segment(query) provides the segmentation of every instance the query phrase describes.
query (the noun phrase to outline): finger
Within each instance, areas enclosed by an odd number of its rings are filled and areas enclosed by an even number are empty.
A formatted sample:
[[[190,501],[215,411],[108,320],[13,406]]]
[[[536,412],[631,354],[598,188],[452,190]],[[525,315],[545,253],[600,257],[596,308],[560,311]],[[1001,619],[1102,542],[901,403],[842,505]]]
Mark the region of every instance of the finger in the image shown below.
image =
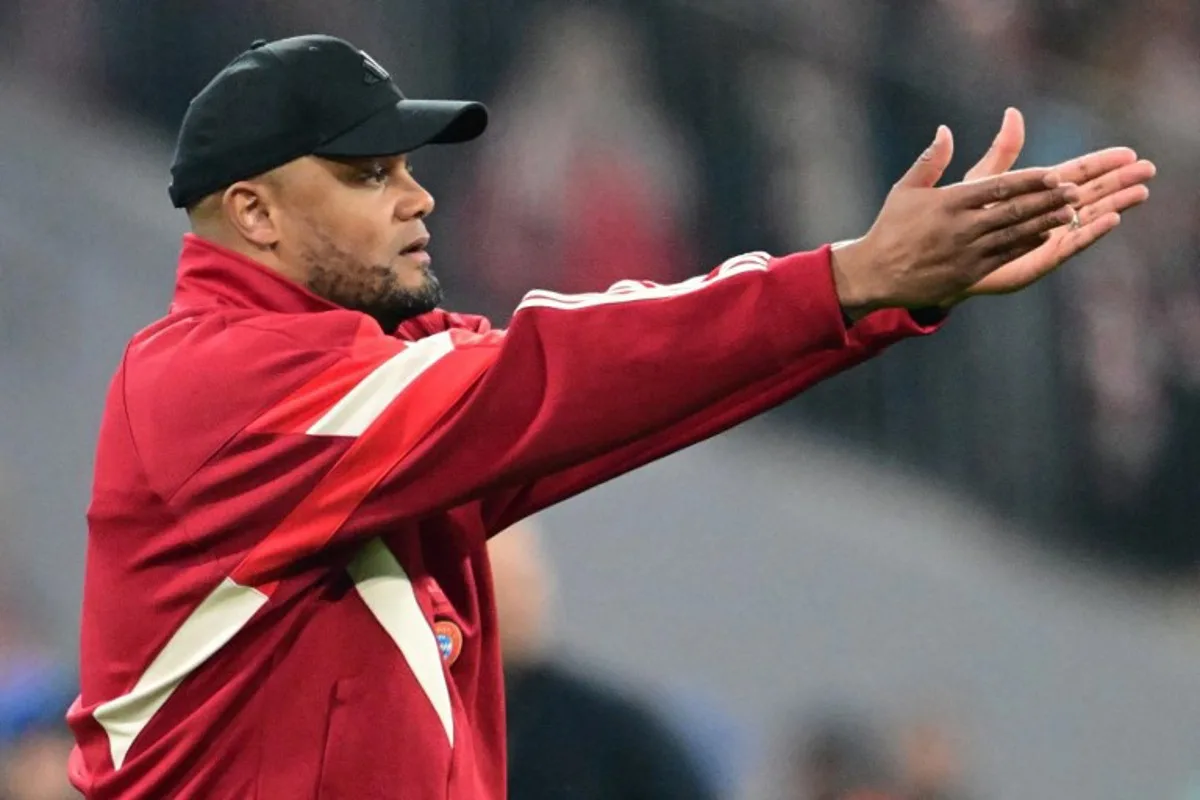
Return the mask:
[[[976,212],[976,220],[971,232],[977,238],[987,233],[1006,228],[1012,228],[1041,215],[1056,211],[1063,211],[1065,215],[1064,224],[1072,219],[1073,215],[1069,207],[1078,202],[1079,188],[1071,184],[1063,184],[1055,188],[1017,197]]]
[[[1060,174],[1062,180],[1082,185],[1091,180],[1113,170],[1137,161],[1137,154],[1129,147],[1115,147],[1096,151],[1062,163],[1052,168]]]
[[[1059,206],[1051,211],[1044,213],[1015,225],[1011,225],[994,230],[977,240],[976,245],[984,254],[1005,253],[1021,246],[1028,240],[1040,239],[1041,235],[1071,222],[1075,213],[1069,206]]]
[[[1121,219],[1119,214],[1109,213],[1082,227],[1058,237],[1051,246],[1045,246],[1044,234],[1036,238],[1016,242],[1012,248],[985,258],[981,265],[981,274],[977,286],[986,286],[982,293],[995,294],[1016,291],[1047,276],[1068,260],[1089,247],[1116,228]],[[1003,266],[1003,281],[995,282],[991,276]]]
[[[1002,175],[946,187],[949,205],[953,208],[978,208],[1019,196],[1055,188],[1063,182],[1053,170],[1045,168],[1030,168],[1006,173]]]
[[[934,140],[896,185],[901,186],[927,188],[935,186],[946,170],[953,156],[953,138],[950,129],[942,124],[937,130]]]
[[[1067,232],[1061,239],[1055,258],[1056,265],[1081,252],[1089,247],[1116,228],[1121,223],[1121,215],[1115,212],[1108,212],[1098,217],[1091,222],[1075,230]]]
[[[1048,242],[1052,238],[1052,234],[1046,230],[1033,235],[1017,239],[1009,246],[992,253],[990,257],[999,259],[1003,264],[1010,264],[1037,250]],[[1023,276],[1022,280],[1029,280],[1030,276]],[[1035,270],[1031,266],[1031,273]]]
[[[1085,225],[1107,214],[1115,212],[1119,213],[1146,202],[1150,195],[1150,190],[1143,185],[1136,185],[1122,190],[1081,208],[1079,212],[1081,223]]]
[[[1142,160],[1113,170],[1081,186],[1081,202],[1086,205],[1130,187],[1145,183],[1153,178],[1156,173],[1156,167],[1151,161]]]
[[[1006,172],[1014,165],[1022,150],[1025,142],[1025,129],[1023,117],[1019,110],[1009,107],[1005,112],[1000,130],[986,153],[966,174],[964,180],[973,181]]]
[[[1004,293],[1015,290],[1033,282],[1052,269],[1051,259],[1026,258],[1045,244],[1047,235],[1040,234],[1014,243],[1011,247],[987,256],[982,260],[977,281],[985,279],[1001,267],[1005,268],[1003,285],[993,285],[987,293]],[[1018,274],[1010,274],[1014,268],[1020,269]]]

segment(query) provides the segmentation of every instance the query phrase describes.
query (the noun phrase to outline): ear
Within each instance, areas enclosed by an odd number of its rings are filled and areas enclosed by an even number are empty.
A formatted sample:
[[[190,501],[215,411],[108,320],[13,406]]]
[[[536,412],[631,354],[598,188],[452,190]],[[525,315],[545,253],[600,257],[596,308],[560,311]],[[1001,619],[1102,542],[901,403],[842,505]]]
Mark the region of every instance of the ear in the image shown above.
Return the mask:
[[[226,189],[222,198],[222,205],[226,216],[232,226],[245,240],[263,249],[272,249],[280,239],[280,232],[278,228],[278,216],[274,208],[274,201],[269,188],[263,182],[253,181],[242,181],[233,184]]]

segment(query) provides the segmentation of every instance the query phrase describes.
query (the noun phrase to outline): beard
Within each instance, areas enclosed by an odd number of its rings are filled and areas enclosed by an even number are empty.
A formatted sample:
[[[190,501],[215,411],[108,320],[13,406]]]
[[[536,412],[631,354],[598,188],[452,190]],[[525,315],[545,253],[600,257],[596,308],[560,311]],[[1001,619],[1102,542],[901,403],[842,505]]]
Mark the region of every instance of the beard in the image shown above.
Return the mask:
[[[387,334],[393,333],[402,322],[434,310],[443,302],[443,290],[433,271],[422,266],[423,279],[418,287],[405,287],[391,265],[366,263],[338,246],[327,236],[315,228],[314,244],[303,249],[300,256],[307,266],[308,278],[306,285],[310,291],[344,308],[361,312],[374,319]]]

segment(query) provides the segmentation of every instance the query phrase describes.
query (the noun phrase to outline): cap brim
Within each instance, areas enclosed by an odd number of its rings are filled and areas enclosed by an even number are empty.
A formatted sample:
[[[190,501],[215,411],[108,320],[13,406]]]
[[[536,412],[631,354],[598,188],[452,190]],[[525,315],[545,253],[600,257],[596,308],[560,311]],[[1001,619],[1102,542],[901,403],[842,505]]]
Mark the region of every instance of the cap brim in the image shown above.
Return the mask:
[[[334,157],[359,157],[393,155],[406,153],[428,144],[448,144],[469,141],[481,135],[487,127],[488,115],[486,107],[479,102],[405,99],[379,111],[358,125],[316,148],[313,154]]]

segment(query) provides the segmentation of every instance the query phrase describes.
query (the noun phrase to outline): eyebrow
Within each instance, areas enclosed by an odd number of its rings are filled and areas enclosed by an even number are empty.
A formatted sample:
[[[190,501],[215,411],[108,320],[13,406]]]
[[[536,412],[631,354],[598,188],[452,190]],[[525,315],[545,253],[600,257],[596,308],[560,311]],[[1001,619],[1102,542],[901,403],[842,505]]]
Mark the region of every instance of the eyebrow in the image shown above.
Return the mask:
[[[407,154],[400,154],[396,155],[374,156],[366,156],[330,159],[340,163],[354,167],[364,167],[376,163],[382,163],[394,166],[398,164],[403,163],[407,160]]]

